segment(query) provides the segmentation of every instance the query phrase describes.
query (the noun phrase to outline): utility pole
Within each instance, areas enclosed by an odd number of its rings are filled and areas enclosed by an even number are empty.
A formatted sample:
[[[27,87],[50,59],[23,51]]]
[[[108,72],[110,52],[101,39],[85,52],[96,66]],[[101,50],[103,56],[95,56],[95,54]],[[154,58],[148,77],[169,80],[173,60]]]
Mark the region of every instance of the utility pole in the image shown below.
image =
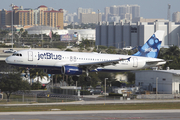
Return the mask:
[[[156,99],[158,99],[158,77],[156,77]]]

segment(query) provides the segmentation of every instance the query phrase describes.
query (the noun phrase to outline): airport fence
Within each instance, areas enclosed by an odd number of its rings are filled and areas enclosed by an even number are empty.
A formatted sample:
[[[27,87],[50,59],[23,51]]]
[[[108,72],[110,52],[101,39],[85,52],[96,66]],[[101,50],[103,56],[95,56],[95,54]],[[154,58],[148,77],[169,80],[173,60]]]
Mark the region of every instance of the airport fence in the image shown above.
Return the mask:
[[[72,97],[64,95],[63,97],[52,95],[48,97],[49,96],[45,97],[40,96],[42,97],[40,97],[36,95],[32,96],[16,95],[12,95],[9,100],[10,103],[15,104],[26,104],[41,103],[49,103],[64,102],[68,102],[77,101],[79,100],[78,97]],[[9,103],[6,101],[8,101],[6,96],[4,95],[3,99],[1,101],[0,99],[0,104]]]
[[[25,104],[42,103],[53,103],[68,102],[77,101],[81,101],[81,100],[85,102],[88,101],[93,101],[94,103],[102,101],[110,101],[113,103],[117,103],[117,101],[121,101],[132,100],[130,101],[137,100],[168,100],[172,99],[173,100],[180,99],[180,95],[178,94],[147,94],[149,95],[143,94],[128,96],[116,96],[100,95],[101,94],[95,95],[81,95],[79,96],[75,95],[57,94],[52,94],[44,93],[44,92],[40,94],[39,93],[35,93],[23,94],[19,92],[20,93],[12,94],[9,100],[11,102],[7,102],[7,98],[5,94],[3,95],[3,99],[0,100],[0,104],[8,104],[6,103],[15,104]]]

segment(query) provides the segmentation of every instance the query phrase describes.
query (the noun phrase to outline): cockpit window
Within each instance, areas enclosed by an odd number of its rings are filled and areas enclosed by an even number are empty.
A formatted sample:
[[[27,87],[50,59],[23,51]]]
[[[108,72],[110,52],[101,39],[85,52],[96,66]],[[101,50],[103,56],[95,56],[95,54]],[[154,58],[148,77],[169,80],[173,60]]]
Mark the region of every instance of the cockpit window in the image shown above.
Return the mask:
[[[22,56],[22,54],[16,53],[15,53],[11,56]]]

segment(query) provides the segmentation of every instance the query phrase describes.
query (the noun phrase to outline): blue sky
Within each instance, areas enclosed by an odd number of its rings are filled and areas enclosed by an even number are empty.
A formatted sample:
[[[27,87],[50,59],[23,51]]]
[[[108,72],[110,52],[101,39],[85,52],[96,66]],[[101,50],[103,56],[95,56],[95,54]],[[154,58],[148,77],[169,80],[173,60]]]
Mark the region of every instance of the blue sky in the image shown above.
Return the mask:
[[[11,3],[18,6],[23,6],[23,8],[30,8],[34,9],[41,5],[45,5],[45,6],[54,8],[55,9],[59,9],[61,8],[66,10],[70,13],[77,12],[77,8],[79,7],[86,8],[93,8],[93,9],[96,13],[99,8],[100,10],[100,11],[104,12],[104,8],[107,7],[114,5],[124,5],[129,4],[129,5],[133,4],[137,4],[140,5],[140,16],[146,18],[162,18],[167,19],[167,12],[168,4],[171,4],[171,20],[172,18],[172,13],[175,12],[180,11],[180,0],[0,0],[0,10],[3,9],[10,10],[8,9],[12,9],[9,7]]]

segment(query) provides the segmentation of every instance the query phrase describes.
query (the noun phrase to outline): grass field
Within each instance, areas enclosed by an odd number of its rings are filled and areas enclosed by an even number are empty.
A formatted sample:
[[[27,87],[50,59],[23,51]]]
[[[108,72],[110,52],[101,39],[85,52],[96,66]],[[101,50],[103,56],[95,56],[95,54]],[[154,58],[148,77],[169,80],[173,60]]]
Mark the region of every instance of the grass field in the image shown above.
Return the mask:
[[[12,112],[29,111],[51,111],[51,109],[60,109],[62,111],[77,111],[94,110],[149,110],[166,109],[180,109],[180,103],[149,103],[147,104],[109,104],[103,105],[105,104],[99,105],[57,105],[51,106],[53,105],[41,106],[26,106],[8,107],[0,107],[0,112]]]

